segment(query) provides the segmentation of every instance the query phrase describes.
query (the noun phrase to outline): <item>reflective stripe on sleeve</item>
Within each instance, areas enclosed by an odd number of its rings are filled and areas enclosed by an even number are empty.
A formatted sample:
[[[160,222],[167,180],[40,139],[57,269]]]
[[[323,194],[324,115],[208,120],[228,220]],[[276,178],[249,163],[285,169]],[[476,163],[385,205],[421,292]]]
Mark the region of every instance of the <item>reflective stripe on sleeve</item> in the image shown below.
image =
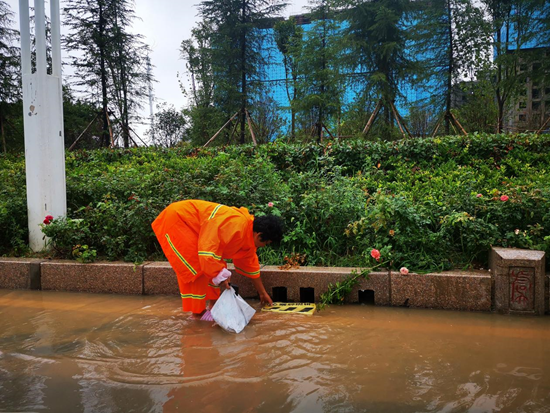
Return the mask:
[[[211,257],[217,260],[221,260],[222,258],[223,257],[219,256],[212,252],[204,251],[199,251],[198,254],[200,256],[206,256]]]
[[[235,267],[235,270],[247,275],[258,275],[260,274],[260,270],[252,272],[249,272],[237,267]]]
[[[197,271],[188,263],[177,249],[176,249],[169,236],[167,232],[165,236],[171,248],[177,256],[189,270],[193,275],[197,275]]]
[[[213,219],[218,210],[224,205],[220,204],[219,205],[215,207],[215,208],[212,212],[208,219],[209,220]]]

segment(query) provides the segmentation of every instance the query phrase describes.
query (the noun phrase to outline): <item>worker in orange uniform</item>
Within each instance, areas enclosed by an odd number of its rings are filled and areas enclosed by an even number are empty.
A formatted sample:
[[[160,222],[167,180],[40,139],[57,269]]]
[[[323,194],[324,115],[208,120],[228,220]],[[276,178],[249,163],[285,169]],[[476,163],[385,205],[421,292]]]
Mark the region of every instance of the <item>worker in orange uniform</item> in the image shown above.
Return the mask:
[[[232,259],[236,272],[250,278],[259,294],[262,304],[272,305],[272,300],[266,291],[260,278],[260,266],[256,251],[259,247],[278,242],[282,239],[283,228],[282,219],[272,215],[257,217],[251,216],[245,207],[237,208],[200,200],[186,200],[173,203],[160,213],[153,223],[152,227],[169,262],[176,273],[182,300],[183,311],[192,312],[195,317],[211,321],[211,317],[206,308],[206,300],[210,300],[211,307],[219,297],[221,290],[228,289],[231,273],[227,268],[225,259]]]

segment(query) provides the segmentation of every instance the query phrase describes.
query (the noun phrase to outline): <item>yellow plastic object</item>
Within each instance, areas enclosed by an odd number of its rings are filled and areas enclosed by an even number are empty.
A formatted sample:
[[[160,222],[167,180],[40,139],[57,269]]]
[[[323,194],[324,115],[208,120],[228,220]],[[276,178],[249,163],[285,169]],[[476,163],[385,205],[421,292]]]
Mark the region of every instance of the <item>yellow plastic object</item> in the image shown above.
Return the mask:
[[[262,311],[277,313],[290,314],[302,314],[310,316],[315,312],[316,308],[316,304],[312,303],[293,303],[277,302],[273,302],[272,306],[264,307],[263,306]]]

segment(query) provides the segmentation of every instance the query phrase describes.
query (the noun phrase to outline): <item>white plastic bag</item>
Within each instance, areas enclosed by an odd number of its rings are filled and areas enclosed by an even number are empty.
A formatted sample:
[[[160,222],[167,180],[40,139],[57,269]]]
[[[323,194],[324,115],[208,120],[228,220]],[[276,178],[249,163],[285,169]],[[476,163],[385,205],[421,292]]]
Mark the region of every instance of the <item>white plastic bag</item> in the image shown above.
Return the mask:
[[[231,287],[224,291],[210,311],[215,322],[227,331],[231,332],[240,333],[249,322],[255,313],[256,311],[241,297],[237,295],[234,289]]]

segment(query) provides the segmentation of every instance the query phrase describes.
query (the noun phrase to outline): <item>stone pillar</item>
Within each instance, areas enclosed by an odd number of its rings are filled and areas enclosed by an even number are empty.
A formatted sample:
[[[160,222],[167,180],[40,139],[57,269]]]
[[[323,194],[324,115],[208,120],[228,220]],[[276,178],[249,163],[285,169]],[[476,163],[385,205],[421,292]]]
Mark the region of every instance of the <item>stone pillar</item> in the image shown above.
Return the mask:
[[[29,10],[29,0],[19,0],[21,36],[21,58],[24,118],[27,205],[29,234],[29,245],[32,250],[39,251],[45,247],[40,225],[48,214],[56,218],[66,215],[66,197],[65,164],[61,76],[60,23],[59,0],[50,0],[51,36],[51,56],[52,60],[51,75],[48,71],[44,0],[35,0],[35,58],[34,72],[32,67]]]
[[[502,248],[493,248],[491,252],[491,269],[494,281],[494,302],[495,310],[502,313],[507,313],[544,315],[545,309],[545,255],[544,251]]]

